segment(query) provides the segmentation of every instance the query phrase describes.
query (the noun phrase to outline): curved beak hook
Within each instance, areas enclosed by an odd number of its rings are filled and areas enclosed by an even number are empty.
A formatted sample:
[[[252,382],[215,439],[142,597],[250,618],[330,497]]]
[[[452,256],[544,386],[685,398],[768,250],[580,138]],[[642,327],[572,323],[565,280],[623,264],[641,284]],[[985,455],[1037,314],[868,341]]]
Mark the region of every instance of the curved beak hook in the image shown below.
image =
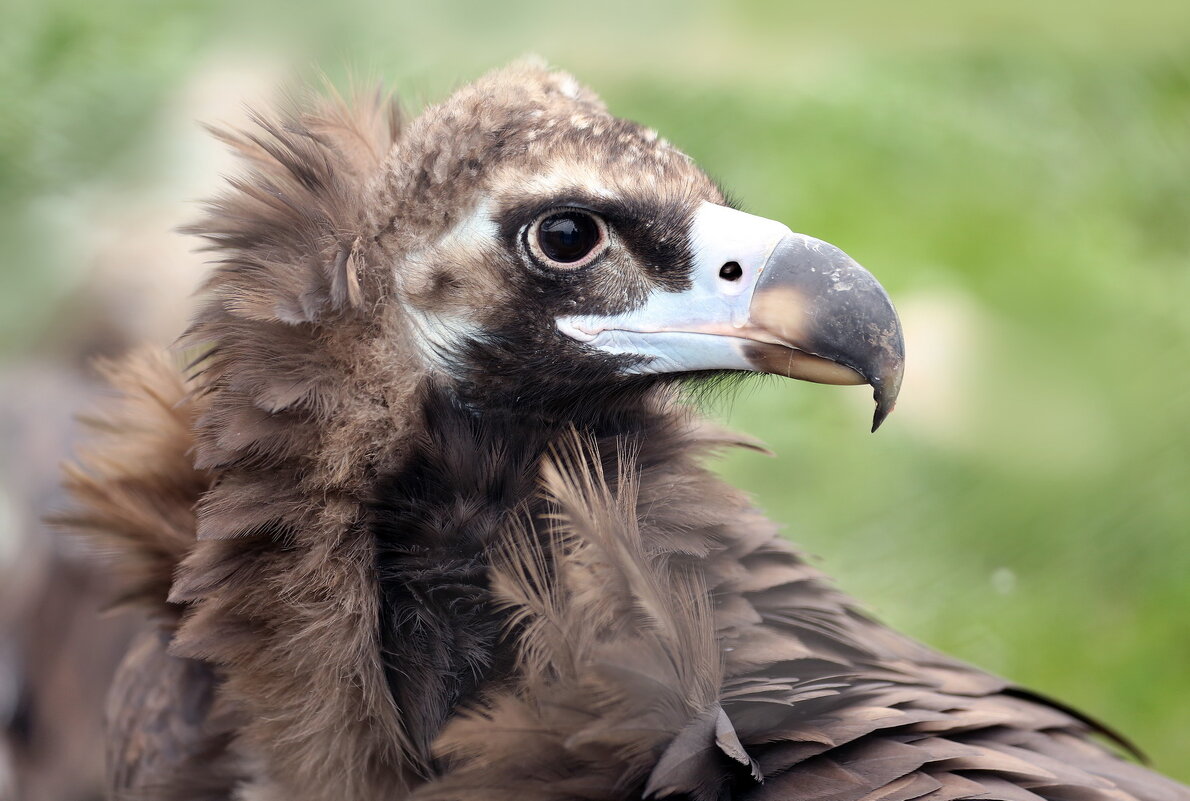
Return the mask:
[[[872,432],[877,429],[894,407],[904,371],[904,344],[900,321],[887,293],[874,276],[835,246],[803,235],[788,234],[779,241],[761,271],[753,291],[749,311],[750,324],[780,344],[758,341],[744,351],[760,371],[833,383],[827,375],[820,379],[790,367],[788,349],[827,360],[830,366],[848,368],[873,387],[876,404]]]

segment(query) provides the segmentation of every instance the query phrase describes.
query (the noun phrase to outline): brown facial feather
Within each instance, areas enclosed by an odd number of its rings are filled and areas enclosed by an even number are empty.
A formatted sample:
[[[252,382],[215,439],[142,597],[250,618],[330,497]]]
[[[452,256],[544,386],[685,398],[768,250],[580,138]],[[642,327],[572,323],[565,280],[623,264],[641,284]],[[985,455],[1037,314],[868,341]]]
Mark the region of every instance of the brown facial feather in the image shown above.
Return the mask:
[[[1087,724],[1061,710],[1006,692],[1007,683],[942,656],[873,622],[794,551],[748,501],[700,466],[706,452],[730,443],[695,423],[664,385],[597,383],[608,375],[558,345],[548,314],[556,303],[631,304],[642,283],[664,281],[642,247],[625,246],[618,275],[580,284],[524,272],[504,241],[463,238],[469,219],[487,231],[520,203],[551,202],[575,186],[620,207],[660,202],[675,212],[720,194],[684,157],[637,126],[616,121],[569,77],[522,63],[483,79],[407,125],[379,98],[350,109],[336,102],[226,138],[248,158],[249,171],[195,228],[221,257],[184,344],[195,356],[183,404],[177,377],[160,368],[126,367],[131,422],[70,478],[82,509],[74,520],[117,549],[130,570],[129,596],[158,613],[185,608],[168,656],[151,648],[120,680],[120,688],[160,687],[164,698],[186,698],[216,676],[215,704],[236,731],[161,718],[167,738],[154,740],[132,715],[112,750],[164,765],[154,747],[197,755],[217,736],[230,742],[217,780],[245,799],[542,798],[626,798],[648,792],[692,798],[831,799],[839,801],[971,798],[1187,801],[1185,789],[1118,759],[1090,741]],[[483,647],[510,654],[511,672],[478,673],[470,690],[407,685],[389,654],[393,592],[409,575],[401,550],[417,533],[444,550],[470,540],[479,570],[468,597],[506,633]],[[476,426],[453,426],[455,459],[476,461],[467,497],[446,479],[427,496],[400,479],[438,444],[427,425],[427,399]],[[475,366],[471,392],[430,356],[423,341],[426,316],[469,323],[485,334],[456,357]],[[468,640],[446,605],[425,622],[445,634],[442,664],[492,665],[456,648]],[[182,798],[206,791],[184,770],[172,787],[157,783],[152,798]],[[554,396],[583,389],[586,402],[551,406]],[[522,453],[515,473],[500,454]],[[428,710],[410,714],[420,691]]]

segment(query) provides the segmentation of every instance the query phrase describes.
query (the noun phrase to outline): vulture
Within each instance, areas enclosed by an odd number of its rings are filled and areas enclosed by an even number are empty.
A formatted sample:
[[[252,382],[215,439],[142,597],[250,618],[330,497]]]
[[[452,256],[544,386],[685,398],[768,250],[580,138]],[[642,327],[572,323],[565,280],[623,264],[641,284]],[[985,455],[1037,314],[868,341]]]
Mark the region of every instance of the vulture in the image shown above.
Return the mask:
[[[877,623],[778,534],[778,527],[705,465],[718,450],[761,447],[698,418],[689,387],[754,373],[873,388],[876,428],[894,406],[904,368],[901,325],[879,282],[837,247],[738,209],[690,159],[648,128],[612,116],[598,97],[566,74],[529,59],[487,75],[409,120],[381,93],[350,101],[331,96],[255,117],[248,129],[216,132],[246,163],[191,229],[215,256],[195,313],[172,356],[143,351],[104,368],[117,393],[64,479],[73,499],[64,520],[108,555],[122,604],[142,611],[144,621],[110,687],[107,704],[107,791],[112,799],[279,801],[544,801],[654,798],[769,801],[1188,801],[1190,790],[1117,754],[1128,745],[1082,714],[928,648]]]

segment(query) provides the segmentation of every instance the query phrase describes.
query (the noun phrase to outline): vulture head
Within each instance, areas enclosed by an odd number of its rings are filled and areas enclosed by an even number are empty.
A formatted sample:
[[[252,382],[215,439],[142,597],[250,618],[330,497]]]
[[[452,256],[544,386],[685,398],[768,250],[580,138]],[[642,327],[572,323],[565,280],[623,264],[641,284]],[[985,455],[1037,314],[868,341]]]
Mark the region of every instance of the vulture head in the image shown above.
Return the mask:
[[[831,384],[872,384],[876,394],[875,429],[893,407],[901,379],[904,349],[896,313],[878,282],[841,250],[773,221],[739,211],[692,161],[650,129],[612,116],[598,98],[567,75],[526,62],[481,78],[405,126],[363,198],[341,198],[341,206],[359,206],[366,224],[339,206],[330,252],[316,230],[304,261],[320,260],[326,272],[313,271],[318,286],[273,284],[275,317],[293,324],[317,323],[343,331],[341,315],[330,324],[327,307],[349,308],[371,328],[351,337],[378,337],[403,346],[388,368],[431,375],[440,390],[474,412],[578,420],[618,400],[685,376],[732,371],[758,371]],[[316,183],[345,183],[342,175],[319,175],[317,162],[274,178],[309,197]],[[254,197],[253,202],[297,204],[293,190],[277,184],[275,198]],[[250,217],[229,208],[219,222]],[[222,248],[222,231],[203,230]],[[236,291],[258,295],[262,288],[241,286]]]
[[[901,334],[891,303],[875,279],[837,248],[726,204],[722,193],[692,161],[648,128],[611,116],[601,101],[566,74],[516,68],[487,77],[417,119],[393,155],[400,166],[387,181],[394,213],[377,242],[395,265],[391,299],[408,321],[420,358],[469,403],[482,410],[496,403],[511,410],[570,409],[606,398],[608,392],[692,373],[728,370],[762,371],[828,383],[871,383],[875,388],[877,426],[895,402],[903,365]]]

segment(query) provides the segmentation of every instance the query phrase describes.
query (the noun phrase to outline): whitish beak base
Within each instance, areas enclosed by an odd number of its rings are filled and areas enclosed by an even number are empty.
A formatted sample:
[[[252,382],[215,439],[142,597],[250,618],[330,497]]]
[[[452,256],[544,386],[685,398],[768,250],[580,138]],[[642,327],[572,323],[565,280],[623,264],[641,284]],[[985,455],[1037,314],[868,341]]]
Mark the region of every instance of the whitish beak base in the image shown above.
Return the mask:
[[[748,370],[831,384],[872,384],[877,405],[873,432],[893,408],[903,374],[904,350],[900,323],[887,294],[874,277],[838,248],[808,236],[794,233],[781,223],[705,202],[695,215],[692,231],[694,258],[691,287],[678,292],[658,290],[639,308],[617,315],[563,317],[556,322],[561,332],[606,353],[636,356],[629,373],[669,373],[714,370]]]

